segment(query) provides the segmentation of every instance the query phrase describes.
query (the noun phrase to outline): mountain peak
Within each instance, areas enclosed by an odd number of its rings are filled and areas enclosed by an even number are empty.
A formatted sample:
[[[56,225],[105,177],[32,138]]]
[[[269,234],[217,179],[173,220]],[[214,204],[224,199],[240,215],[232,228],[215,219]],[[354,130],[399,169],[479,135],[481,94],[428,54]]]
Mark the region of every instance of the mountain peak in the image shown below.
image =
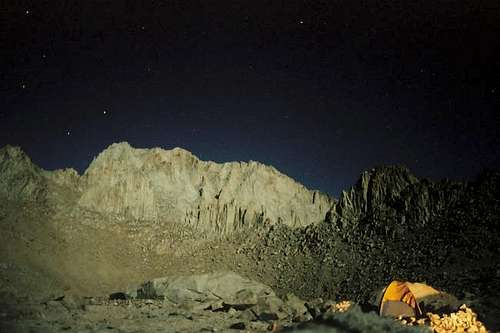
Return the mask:
[[[0,149],[0,194],[10,199],[33,200],[40,198],[43,191],[43,183],[42,170],[32,162],[28,155],[18,146],[8,145]]]
[[[220,163],[200,160],[189,151],[179,147],[168,150],[157,148],[148,149],[134,148],[125,142],[113,144],[103,151],[91,164],[84,174],[83,192],[79,202],[80,207],[102,213],[129,217],[142,220],[156,220],[168,217],[178,222],[194,225],[207,230],[222,232],[228,232],[242,226],[249,226],[268,221],[272,223],[282,222],[291,226],[299,226],[322,221],[331,204],[329,197],[316,191],[311,191],[275,169],[257,162],[239,163],[232,162]]]
[[[34,164],[33,164],[29,156],[23,151],[21,147],[16,146],[7,145],[0,149],[0,171],[4,171],[7,169],[15,169],[18,171],[24,170],[37,171],[42,170]]]
[[[4,158],[17,159],[21,158],[24,159],[29,159],[29,158],[25,152],[23,151],[21,147],[17,146],[16,146],[7,145],[1,148],[0,149],[0,158]]]

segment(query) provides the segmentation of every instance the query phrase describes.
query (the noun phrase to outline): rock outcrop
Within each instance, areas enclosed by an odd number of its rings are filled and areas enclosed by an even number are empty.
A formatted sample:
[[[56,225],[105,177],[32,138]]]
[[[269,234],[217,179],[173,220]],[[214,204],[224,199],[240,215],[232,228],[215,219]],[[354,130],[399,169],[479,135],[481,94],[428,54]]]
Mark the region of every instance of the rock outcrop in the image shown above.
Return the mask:
[[[282,222],[293,227],[298,227],[321,221],[332,204],[329,197],[316,191],[310,191],[300,184],[271,167],[255,162],[236,162],[219,164],[212,162],[201,161],[188,151],[178,148],[172,150],[154,149],[135,149],[126,143],[112,145],[98,156],[91,164],[83,176],[83,193],[78,203],[80,207],[103,213],[122,215],[141,220],[164,220],[184,222],[199,229],[221,233],[227,233],[242,227],[268,223]]]
[[[185,302],[195,302],[204,303],[223,302],[233,307],[243,309],[257,304],[259,298],[265,298],[275,296],[274,291],[269,287],[259,282],[245,278],[233,272],[217,272],[217,273],[183,276],[164,277],[151,280],[144,283],[139,287],[133,289],[127,293],[128,298],[157,299],[166,299],[172,302],[181,304]]]
[[[75,169],[70,169],[47,171],[42,169],[33,163],[29,157],[18,147],[13,147],[8,145],[0,149],[0,196],[4,199],[20,202],[27,201],[35,203],[41,206],[50,207],[60,210],[63,206],[70,211],[81,191],[80,186],[80,177]]]
[[[426,179],[418,179],[404,166],[387,166],[378,168],[363,172],[356,185],[348,191],[343,191],[338,203],[334,204],[327,216],[326,220],[334,224],[340,229],[349,229],[356,226],[369,224],[371,229],[386,230],[392,229],[397,225],[408,225],[414,228],[424,227],[430,223],[436,218],[452,211],[458,206],[462,205],[466,198],[469,187],[468,183],[447,181],[433,182]]]
[[[282,223],[291,227],[298,227],[323,221],[333,202],[328,196],[316,191],[311,191],[273,168],[256,162],[234,162],[221,164],[200,160],[189,152],[180,148],[165,150],[159,148],[149,149],[135,149],[127,143],[118,143],[110,146],[96,158],[81,177],[74,169],[46,171],[34,165],[20,149],[7,146],[0,151],[0,194],[12,199],[36,199],[49,197],[55,200],[67,200],[74,197],[72,210],[81,210],[129,220],[155,221],[183,223],[203,232],[230,233],[237,229],[265,224]]]
[[[18,147],[13,147],[8,145],[0,149],[0,195],[7,199],[16,200],[39,200],[44,198],[46,191],[46,180],[43,176],[43,170],[36,166],[26,154]]]
[[[297,321],[306,321],[312,319],[306,307],[305,302],[293,294],[288,294],[283,301],[270,287],[261,283],[241,276],[233,272],[217,272],[207,274],[180,276],[169,276],[148,281],[137,288],[133,288],[127,292],[119,292],[110,295],[110,299],[159,299],[176,304],[184,308],[209,310],[218,312],[223,311],[236,313],[239,319],[252,320],[264,320],[268,321],[285,319]]]

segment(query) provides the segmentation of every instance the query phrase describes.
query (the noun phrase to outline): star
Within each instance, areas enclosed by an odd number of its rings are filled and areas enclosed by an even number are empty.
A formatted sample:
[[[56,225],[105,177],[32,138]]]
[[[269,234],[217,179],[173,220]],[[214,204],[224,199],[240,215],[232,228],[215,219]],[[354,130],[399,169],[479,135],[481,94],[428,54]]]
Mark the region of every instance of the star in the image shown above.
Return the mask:
[[[106,115],[107,113],[106,109],[105,111],[104,109],[103,114]]]
[[[26,10],[25,13],[27,15],[29,15],[31,13],[30,10]]]
[[[71,132],[68,130],[67,129],[66,135],[69,136],[71,135]]]
[[[21,87],[22,89],[26,89],[26,87],[27,87],[25,83],[21,83]]]
[[[304,22],[301,18],[299,21],[299,24],[303,24]]]

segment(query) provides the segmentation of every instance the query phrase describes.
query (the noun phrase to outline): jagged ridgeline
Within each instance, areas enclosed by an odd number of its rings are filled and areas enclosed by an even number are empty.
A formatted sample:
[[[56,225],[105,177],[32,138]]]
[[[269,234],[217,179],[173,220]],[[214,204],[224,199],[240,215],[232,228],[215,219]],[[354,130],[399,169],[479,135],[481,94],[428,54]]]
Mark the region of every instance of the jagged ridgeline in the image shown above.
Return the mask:
[[[281,223],[294,228],[323,221],[333,202],[328,196],[317,191],[311,191],[272,167],[255,162],[234,162],[220,164],[208,161],[202,161],[188,151],[178,148],[170,150],[155,149],[135,149],[127,143],[118,143],[110,146],[93,161],[81,177],[72,169],[52,171],[45,171],[33,164],[20,148],[8,146],[0,149],[0,194],[10,199],[44,202],[57,208],[59,200],[73,200],[72,211],[79,211],[80,215],[90,212],[104,215],[115,220],[165,221],[183,223],[203,232],[228,233],[241,228],[267,224]]]

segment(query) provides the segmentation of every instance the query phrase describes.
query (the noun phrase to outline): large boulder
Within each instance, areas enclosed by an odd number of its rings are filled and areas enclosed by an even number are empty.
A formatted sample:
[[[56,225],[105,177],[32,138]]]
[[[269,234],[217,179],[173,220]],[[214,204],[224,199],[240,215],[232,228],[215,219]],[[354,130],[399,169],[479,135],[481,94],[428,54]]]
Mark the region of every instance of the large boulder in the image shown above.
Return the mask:
[[[243,277],[233,272],[219,272],[206,274],[185,276],[167,277],[159,278],[148,281],[128,292],[111,294],[109,298],[125,298],[160,299],[169,301],[191,310],[240,311],[238,317],[247,321],[258,320],[268,321],[289,319],[296,321],[305,321],[311,319],[304,301],[292,294],[288,294],[284,301],[275,295],[274,291],[269,287],[263,284]]]
[[[230,307],[242,309],[258,304],[261,298],[275,297],[274,291],[269,287],[260,283],[243,277],[233,272],[220,272],[197,275],[169,277],[158,278],[145,282],[139,287],[127,293],[128,297],[133,298],[158,299],[163,299],[180,304],[192,302],[205,303],[212,303],[221,302]]]

